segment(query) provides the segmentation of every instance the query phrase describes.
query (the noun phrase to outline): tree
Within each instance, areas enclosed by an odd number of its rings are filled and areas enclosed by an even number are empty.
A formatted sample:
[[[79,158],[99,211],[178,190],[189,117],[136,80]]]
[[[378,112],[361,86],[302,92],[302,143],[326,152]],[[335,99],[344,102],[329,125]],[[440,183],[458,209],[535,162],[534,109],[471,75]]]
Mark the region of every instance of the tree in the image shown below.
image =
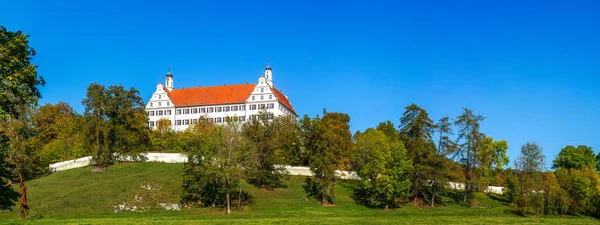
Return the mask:
[[[432,134],[436,127],[432,120],[429,117],[427,112],[422,108],[415,104],[411,104],[404,109],[406,109],[400,120],[400,136],[404,142],[406,147],[408,156],[412,160],[414,169],[411,178],[412,187],[411,187],[413,202],[416,206],[422,199],[426,199],[426,190],[428,187],[429,180],[433,179],[434,169],[433,165],[436,157],[435,145],[433,141]]]
[[[553,168],[582,169],[580,168],[589,167],[594,168],[598,164],[592,148],[584,145],[580,145],[576,147],[572,146],[573,145],[569,145],[562,149],[557,157],[553,162]]]
[[[216,130],[221,132],[217,134],[222,136],[221,141],[214,154],[211,162],[213,165],[212,167],[215,171],[216,178],[219,180],[225,192],[226,208],[227,213],[231,214],[231,197],[232,187],[235,185],[240,185],[239,183],[244,172],[243,162],[244,158],[243,150],[245,146],[244,138],[242,134],[239,130],[239,126],[235,123],[228,123],[226,126]]]
[[[260,111],[256,119],[250,121],[242,125],[242,132],[249,145],[249,151],[246,158],[248,179],[248,182],[256,187],[270,189],[283,186],[282,178],[285,173],[285,169],[281,167],[276,167],[275,164],[278,159],[276,152],[286,140],[283,138],[278,138],[279,135],[286,135],[277,132],[278,130],[283,131],[284,129],[280,127],[278,123],[281,120],[269,119],[273,116],[264,111]]]
[[[24,34],[20,31],[14,32],[9,31],[4,27],[0,25],[0,120],[4,121],[11,118],[18,118],[20,115],[16,110],[18,106],[27,105],[35,105],[41,96],[38,86],[42,86],[46,83],[43,78],[37,74],[36,66],[31,63],[32,57],[36,55],[35,50],[29,46],[28,35]],[[14,205],[14,201],[18,198],[18,193],[13,190],[8,181],[16,177],[9,169],[14,168],[14,164],[8,161],[8,152],[10,148],[10,143],[4,129],[0,129],[0,210],[5,210]]]
[[[456,147],[456,143],[451,140],[449,136],[454,134],[452,130],[452,125],[450,122],[448,117],[441,118],[436,126],[438,130],[439,135],[439,139],[437,147],[437,154],[433,166],[435,169],[434,176],[432,184],[431,198],[430,202],[432,207],[435,206],[435,201],[438,191],[438,190],[442,190],[447,182],[448,172],[446,168],[444,163],[447,159],[447,155],[455,151]]]
[[[148,150],[150,141],[149,136],[149,130],[147,126],[147,119],[144,104],[137,90],[133,88],[127,90],[122,86],[110,86],[107,88],[101,85],[95,83],[88,86],[86,98],[83,101],[85,109],[84,119],[85,123],[84,129],[87,137],[87,145],[91,147],[93,151],[93,160],[96,165],[100,167],[105,167],[112,163],[117,159],[125,159],[140,160],[144,158],[139,154]],[[115,158],[113,153],[117,153],[119,158]]]
[[[353,152],[353,165],[357,173],[361,179],[358,187],[355,191],[355,197],[362,203],[368,206],[375,207],[382,207],[387,210],[390,205],[397,206],[400,199],[409,197],[410,185],[411,161],[407,159],[405,149],[400,141],[392,139],[385,135],[383,131],[372,129],[368,129],[363,133],[357,133],[355,137],[356,141]]]
[[[498,185],[501,181],[497,178],[502,172],[502,168],[509,163],[509,159],[506,153],[508,149],[508,145],[505,140],[495,141],[492,137],[488,136],[482,140],[480,151],[476,152],[476,156],[477,164],[480,165],[476,169],[479,178],[478,181],[478,187],[486,187],[489,185],[494,184]]]
[[[472,197],[472,193],[476,190],[476,181],[477,177],[473,170],[477,167],[478,162],[476,157],[482,146],[482,142],[485,137],[485,135],[479,131],[480,127],[480,122],[484,120],[484,117],[480,115],[475,115],[471,109],[467,108],[463,108],[464,111],[462,115],[458,116],[454,123],[459,128],[458,135],[458,143],[460,143],[458,147],[457,152],[461,157],[459,161],[464,165],[464,172],[466,181],[465,184],[465,189],[463,199],[464,202],[470,201]]]
[[[543,213],[544,197],[540,192],[543,188],[542,183],[544,178],[543,173],[545,162],[545,157],[542,148],[536,143],[528,142],[521,147],[521,154],[515,162],[515,167],[517,171],[518,191],[515,191],[516,196],[514,200],[519,208],[524,209],[523,212],[528,213]],[[549,176],[548,179],[552,179]]]
[[[300,123],[303,131],[303,137],[304,145],[310,156],[309,164],[314,177],[308,178],[305,188],[309,197],[313,196],[314,192],[309,190],[316,190],[320,196],[322,205],[329,205],[328,197],[330,198],[335,197],[335,188],[334,183],[336,179],[335,171],[339,165],[344,155],[346,155],[351,145],[352,134],[350,133],[349,126],[350,117],[347,114],[334,112],[330,113],[324,110],[324,114],[322,118],[317,117],[311,120],[306,114]]]

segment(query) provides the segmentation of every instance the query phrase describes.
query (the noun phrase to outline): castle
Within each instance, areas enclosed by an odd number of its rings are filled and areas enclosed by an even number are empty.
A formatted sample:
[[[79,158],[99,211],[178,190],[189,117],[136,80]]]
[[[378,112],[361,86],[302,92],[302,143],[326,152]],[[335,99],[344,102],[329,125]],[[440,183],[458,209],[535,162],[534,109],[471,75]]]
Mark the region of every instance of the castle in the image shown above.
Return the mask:
[[[157,120],[166,120],[166,124],[176,131],[182,131],[197,123],[199,118],[205,118],[208,122],[218,124],[225,124],[227,119],[233,119],[244,122],[256,119],[261,110],[268,112],[270,116],[290,115],[297,118],[297,114],[289,101],[288,97],[274,87],[272,68],[268,63],[256,84],[238,84],[218,86],[211,86],[175,89],[173,75],[170,70],[166,73],[165,84],[159,83],[146,106],[146,111],[148,115],[150,129],[156,129],[158,125]]]

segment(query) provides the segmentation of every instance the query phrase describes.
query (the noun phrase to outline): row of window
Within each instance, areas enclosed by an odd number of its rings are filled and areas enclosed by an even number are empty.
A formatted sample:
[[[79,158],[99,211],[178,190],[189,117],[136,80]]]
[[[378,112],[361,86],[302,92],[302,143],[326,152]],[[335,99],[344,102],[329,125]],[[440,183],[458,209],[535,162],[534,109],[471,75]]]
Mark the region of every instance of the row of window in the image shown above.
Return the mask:
[[[158,102],[157,106],[163,106],[162,103],[163,102]],[[166,103],[166,106],[170,106],[170,102],[168,100]],[[150,102],[150,105],[148,106],[153,107],[153,102]]]
[[[234,116],[232,117],[224,117],[208,118],[204,118],[207,122],[212,123],[216,123],[237,122],[245,122],[246,120],[246,116]],[[185,125],[193,125],[197,123],[199,119],[185,119],[181,120],[176,120],[175,123],[176,126]],[[255,120],[259,118],[259,115],[251,115],[248,117],[248,121],[250,121]],[[268,113],[267,115],[266,113],[267,119],[273,119],[274,117],[275,116],[271,113]],[[149,124],[150,128],[155,126],[155,121],[150,121]],[[170,125],[172,121],[168,120],[166,122],[167,125]]]
[[[199,108],[177,109],[176,111],[176,115],[185,114],[212,113],[215,112],[224,112],[241,111],[245,111],[245,105],[233,105],[235,106],[203,107]],[[266,109],[274,109],[274,103],[269,103],[267,104],[253,104],[249,105],[249,110]],[[172,115],[172,110],[151,110],[147,112],[149,116],[155,116]],[[281,104],[279,107],[281,108]]]
[[[153,116],[157,115],[155,116],[171,115],[172,113],[172,111],[170,110],[158,110],[154,111],[148,111],[148,116]]]
[[[206,107],[186,109],[177,109],[176,114],[176,115],[185,114],[192,114],[205,113],[220,112],[241,111],[245,111],[245,105],[235,105],[233,106],[228,106],[210,107]]]
[[[251,95],[251,100],[256,100],[255,97],[257,97],[253,95],[252,97]],[[269,95],[269,100],[272,100],[273,99],[273,95]],[[260,100],[264,100],[264,95],[261,95],[260,98]]]

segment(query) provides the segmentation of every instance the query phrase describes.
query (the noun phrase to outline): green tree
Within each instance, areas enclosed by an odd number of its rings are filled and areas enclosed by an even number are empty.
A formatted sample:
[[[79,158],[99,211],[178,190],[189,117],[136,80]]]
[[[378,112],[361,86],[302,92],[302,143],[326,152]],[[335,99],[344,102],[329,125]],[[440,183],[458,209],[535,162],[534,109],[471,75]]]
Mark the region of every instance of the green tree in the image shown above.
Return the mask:
[[[497,178],[502,174],[502,168],[509,163],[509,159],[506,153],[508,149],[508,143],[504,140],[496,141],[491,137],[487,136],[482,141],[480,150],[476,154],[476,160],[478,165],[479,165],[476,169],[478,176],[478,186],[484,188],[492,184],[500,185],[501,181]]]
[[[273,116],[264,111],[260,111],[256,119],[247,122],[242,125],[242,132],[249,145],[249,151],[246,158],[248,179],[248,182],[256,187],[270,189],[283,186],[282,178],[285,174],[285,169],[281,167],[276,167],[275,165],[278,159],[276,152],[282,144],[286,144],[284,139],[277,138],[282,133],[277,133],[278,130],[283,130],[278,123],[281,120],[269,119]]]
[[[21,114],[15,111],[19,106],[26,105],[35,105],[41,96],[38,86],[42,86],[46,83],[43,78],[37,74],[37,67],[31,63],[32,57],[36,55],[35,50],[29,46],[28,35],[24,34],[20,31],[13,32],[8,30],[4,27],[0,25],[0,120],[4,121],[11,118],[18,118]],[[15,165],[8,160],[9,155],[10,143],[9,138],[5,135],[6,129],[0,129],[0,210],[10,209],[19,195],[7,183],[16,176],[10,171]]]
[[[465,189],[463,199],[464,202],[468,202],[472,199],[472,195],[477,189],[476,183],[477,181],[477,177],[475,171],[478,165],[477,156],[482,147],[482,143],[485,136],[484,134],[480,132],[480,122],[484,120],[483,116],[474,114],[472,110],[468,108],[463,108],[464,112],[459,116],[457,118],[454,123],[458,128],[458,143],[460,143],[457,149],[461,157],[459,161],[464,165],[465,183]]]
[[[518,173],[517,177],[519,186],[516,199],[517,200],[517,206],[522,209],[524,213],[529,213],[538,214],[544,212],[544,195],[539,191],[545,188],[541,185],[544,178],[543,170],[544,172],[545,159],[542,148],[536,143],[528,142],[521,147],[521,154],[515,162],[515,167]]]
[[[87,137],[86,144],[92,148],[94,163],[98,166],[105,167],[117,160],[126,158],[136,160],[141,160],[144,158],[139,154],[148,150],[150,141],[149,132],[144,104],[137,90],[133,88],[127,90],[122,86],[110,86],[107,88],[101,85],[94,83],[88,87],[86,98],[82,101],[85,107],[84,122],[84,129]],[[117,159],[113,153],[118,153]]]
[[[314,176],[307,179],[307,183],[305,189],[310,198],[315,193],[311,190],[317,189],[320,196],[321,204],[325,206],[329,204],[328,198],[335,197],[335,185],[336,176],[335,171],[350,148],[352,136],[349,129],[350,118],[347,114],[334,112],[330,113],[324,110],[324,114],[322,118],[317,117],[311,120],[307,115],[301,120],[301,128],[303,132],[303,137],[304,145],[310,156],[309,165]]]
[[[442,117],[436,126],[439,134],[439,138],[437,148],[437,154],[434,160],[433,166],[435,171],[431,188],[431,198],[430,202],[432,207],[435,206],[435,199],[438,198],[438,193],[444,189],[445,185],[448,181],[449,174],[445,163],[444,163],[447,159],[447,155],[453,153],[458,145],[450,139],[450,135],[453,135],[452,126],[451,122],[449,121],[449,117]]]
[[[436,127],[434,123],[429,117],[428,113],[422,108],[414,104],[408,105],[400,120],[400,136],[404,142],[406,147],[408,156],[412,160],[414,169],[411,178],[412,187],[411,187],[413,202],[416,206],[422,199],[426,199],[426,191],[429,186],[429,181],[434,178],[435,169],[433,165],[436,160],[436,148],[432,138],[432,134]]]
[[[362,203],[372,207],[382,207],[387,210],[390,206],[397,206],[400,201],[409,196],[410,187],[411,161],[407,159],[405,150],[401,142],[398,140],[391,139],[387,136],[382,131],[373,129],[368,129],[363,133],[357,133],[355,138],[356,142],[353,152],[353,165],[357,173],[361,179],[355,193],[355,198]]]
[[[573,145],[569,145],[562,149],[557,157],[553,162],[553,167],[555,168],[580,169],[586,167],[592,167],[592,168],[596,167],[597,163],[596,157],[594,155],[592,148],[584,145],[580,145],[576,147],[572,146]]]

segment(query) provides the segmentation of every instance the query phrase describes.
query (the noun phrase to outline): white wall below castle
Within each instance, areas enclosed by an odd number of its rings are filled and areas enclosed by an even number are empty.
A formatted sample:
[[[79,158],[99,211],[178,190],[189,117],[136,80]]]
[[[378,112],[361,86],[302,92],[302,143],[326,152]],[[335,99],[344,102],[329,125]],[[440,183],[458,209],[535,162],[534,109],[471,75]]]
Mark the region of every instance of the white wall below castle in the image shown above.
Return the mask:
[[[180,153],[142,153],[147,158],[146,162],[182,163],[187,162],[187,155]],[[56,172],[83,167],[91,165],[91,157],[87,156],[78,159],[65,161],[52,164],[49,165],[49,172]],[[313,175],[309,167],[282,165],[275,165],[278,167],[283,167],[290,175],[303,176],[313,176]],[[359,179],[358,175],[352,171],[343,171],[337,170],[335,171],[339,179]],[[484,192],[488,193],[503,194],[504,187],[496,186],[488,186]],[[455,182],[447,182],[448,188],[460,190],[464,190],[464,184]]]

